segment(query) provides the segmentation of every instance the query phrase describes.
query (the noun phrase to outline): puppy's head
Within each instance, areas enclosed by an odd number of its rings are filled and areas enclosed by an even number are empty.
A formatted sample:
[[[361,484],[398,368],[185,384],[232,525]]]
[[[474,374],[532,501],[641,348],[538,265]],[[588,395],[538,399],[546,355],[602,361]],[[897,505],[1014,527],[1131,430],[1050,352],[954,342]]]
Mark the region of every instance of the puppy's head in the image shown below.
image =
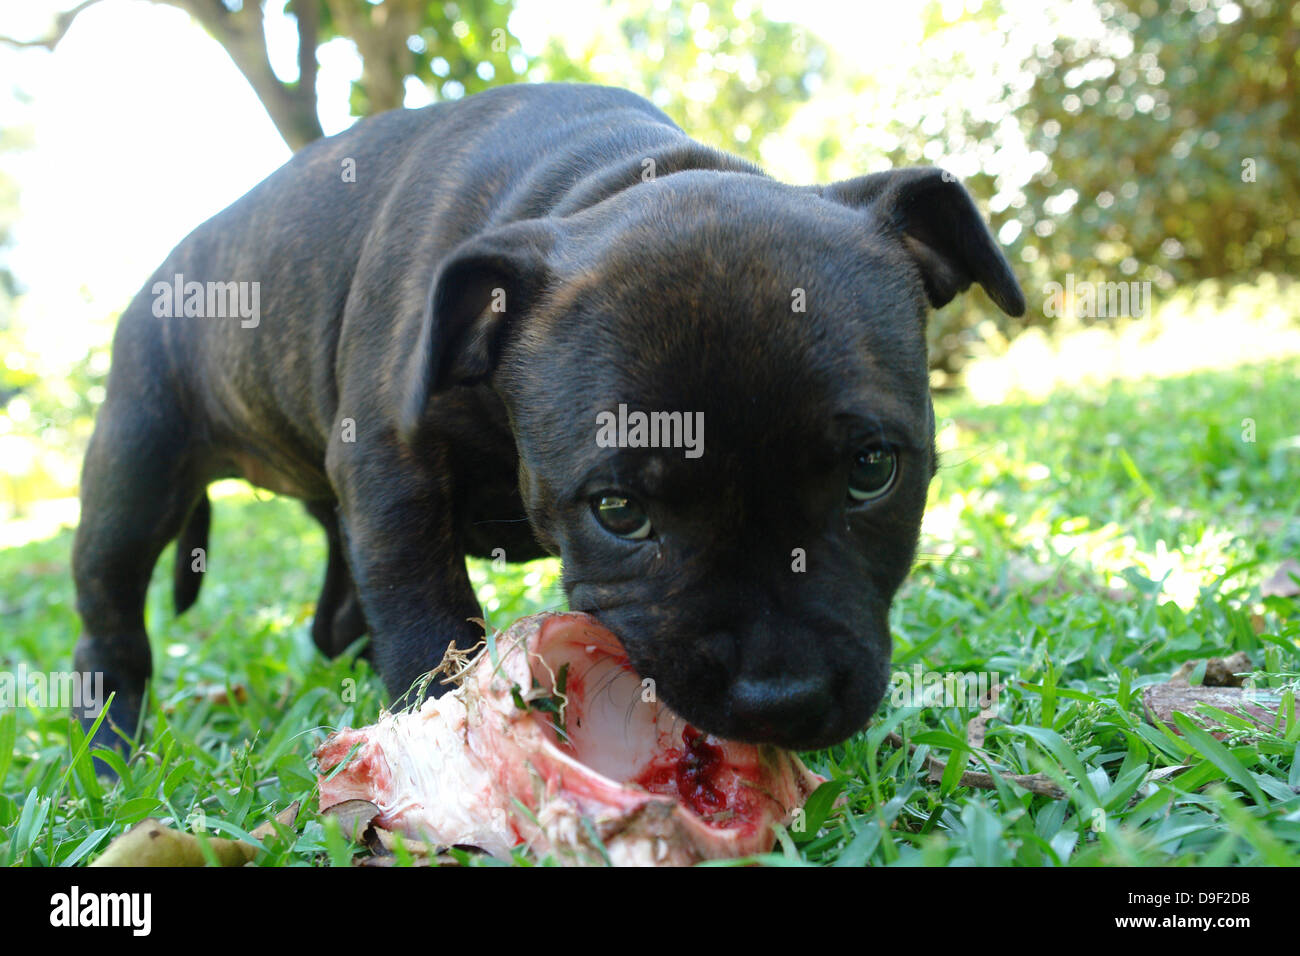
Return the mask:
[[[562,560],[571,607],[592,612],[621,638],[639,675],[653,679],[655,693],[691,723],[723,737],[803,749],[830,745],[861,729],[878,706],[889,681],[889,604],[912,562],[935,455],[925,344],[925,314],[977,281],[1005,311],[1020,315],[1025,303],[1014,278],[964,189],[937,170],[908,169],[820,187],[794,188],[758,176],[708,171],[682,172],[634,187],[572,217],[516,223],[474,239],[445,262],[434,284],[425,339],[413,361],[406,425],[413,429],[431,392],[490,378],[505,403],[517,439],[521,494],[538,539]]]

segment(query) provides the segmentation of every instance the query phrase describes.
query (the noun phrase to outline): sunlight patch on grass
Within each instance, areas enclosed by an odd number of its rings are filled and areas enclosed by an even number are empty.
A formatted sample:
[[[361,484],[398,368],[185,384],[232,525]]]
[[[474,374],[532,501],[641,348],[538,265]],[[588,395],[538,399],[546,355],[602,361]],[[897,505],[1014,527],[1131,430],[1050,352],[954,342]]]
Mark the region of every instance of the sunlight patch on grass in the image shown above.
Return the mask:
[[[1103,321],[1085,327],[1063,317],[1050,333],[1034,327],[1009,342],[988,331],[988,354],[974,359],[965,371],[965,384],[972,398],[981,404],[996,404],[1013,397],[1044,399],[1061,387],[1104,384],[1111,381],[1169,377],[1300,355],[1300,284],[1265,275],[1252,284],[1240,284],[1224,291],[1212,281],[1173,295],[1146,317],[1115,319],[1112,326]]]
[[[1210,525],[1190,544],[1176,545],[1159,538],[1148,548],[1116,522],[1095,525],[1085,516],[1054,517],[1049,508],[1041,508],[1024,517],[1007,510],[996,491],[974,490],[956,492],[932,504],[925,514],[920,552],[929,557],[953,556],[979,562],[990,549],[962,531],[977,525],[994,525],[1001,530],[1000,545],[1021,559],[1010,572],[1024,584],[1048,579],[1063,562],[1097,581],[1098,586],[1118,590],[1133,585],[1128,576],[1136,572],[1151,582],[1160,582],[1159,594],[1187,611],[1198,603],[1201,590],[1220,578],[1233,565],[1233,545],[1239,535],[1231,529]]]
[[[1067,560],[1081,569],[1100,576],[1108,588],[1121,589],[1133,583],[1127,575],[1135,571],[1151,582],[1159,584],[1159,594],[1186,611],[1198,604],[1202,588],[1209,586],[1221,577],[1231,564],[1231,544],[1236,536],[1225,530],[1209,528],[1190,546],[1172,546],[1163,539],[1156,541],[1154,548],[1144,549],[1132,534],[1124,534],[1117,524],[1108,524],[1099,528],[1051,535],[1045,542],[1046,559],[1053,562]],[[1032,545],[1033,529],[1027,529],[1024,545]]]

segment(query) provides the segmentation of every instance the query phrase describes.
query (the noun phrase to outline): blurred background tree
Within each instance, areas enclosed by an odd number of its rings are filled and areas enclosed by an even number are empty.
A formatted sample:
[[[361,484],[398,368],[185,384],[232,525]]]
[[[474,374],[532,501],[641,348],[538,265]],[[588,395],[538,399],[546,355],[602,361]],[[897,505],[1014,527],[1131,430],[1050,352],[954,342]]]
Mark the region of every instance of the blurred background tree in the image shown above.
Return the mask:
[[[934,369],[956,375],[982,338],[1010,339],[1027,328],[1056,322],[1043,308],[1043,285],[1071,273],[1080,282],[1150,281],[1157,292],[1211,279],[1247,280],[1261,271],[1295,276],[1300,256],[1300,4],[1274,0],[1111,0],[1093,3],[1046,3],[1037,20],[1008,14],[1003,3],[956,4],[934,0],[926,4],[914,68],[902,76],[885,77],[837,68],[837,85],[851,91],[829,123],[805,136],[801,147],[818,158],[822,179],[917,162],[939,164],[955,172],[975,195],[1029,290],[1030,310],[1021,320],[1000,316],[980,294],[960,298],[930,321],[931,357]]]
[[[629,89],[651,100],[698,140],[760,162],[764,140],[779,135],[795,112],[826,81],[829,55],[826,46],[800,26],[766,19],[751,0],[705,3],[690,0],[610,0],[603,15],[580,31],[553,36],[529,78],[559,81],[600,83]]]
[[[1288,0],[1114,0],[1101,8],[1107,27],[1099,38],[1060,38],[1025,64],[1034,81],[1018,111],[1033,146],[1051,159],[1024,188],[1029,203],[1018,219],[1024,228],[1012,248],[1034,244],[1052,272],[1074,271],[1084,277],[1136,277],[1162,283],[1247,275],[1256,271],[1293,272],[1300,254],[1300,110],[1300,6]]]

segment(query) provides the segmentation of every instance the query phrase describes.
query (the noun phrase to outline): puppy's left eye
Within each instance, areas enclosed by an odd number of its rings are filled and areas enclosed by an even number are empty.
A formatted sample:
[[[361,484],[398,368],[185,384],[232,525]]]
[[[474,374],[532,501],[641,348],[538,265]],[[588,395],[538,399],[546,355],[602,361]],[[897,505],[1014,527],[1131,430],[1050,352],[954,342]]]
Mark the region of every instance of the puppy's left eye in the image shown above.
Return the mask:
[[[615,492],[608,492],[592,496],[591,503],[592,511],[598,522],[607,530],[620,537],[635,540],[640,540],[649,537],[651,530],[651,523],[643,508],[633,500]]]
[[[849,494],[854,503],[863,503],[877,500],[886,494],[891,488],[897,474],[897,456],[894,450],[883,446],[875,446],[858,450],[852,463],[849,476]]]

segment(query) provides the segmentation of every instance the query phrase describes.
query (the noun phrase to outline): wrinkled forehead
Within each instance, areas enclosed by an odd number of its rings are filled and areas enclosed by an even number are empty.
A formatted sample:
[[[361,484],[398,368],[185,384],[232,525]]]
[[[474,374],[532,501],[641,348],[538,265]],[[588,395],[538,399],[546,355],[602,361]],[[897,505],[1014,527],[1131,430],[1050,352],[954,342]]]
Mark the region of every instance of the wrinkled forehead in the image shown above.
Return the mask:
[[[715,234],[652,242],[648,236],[628,236],[555,284],[544,308],[523,324],[517,356],[529,366],[512,411],[546,434],[565,435],[589,426],[602,412],[619,410],[702,415],[712,452],[787,447],[795,436],[876,427],[905,442],[925,440],[928,385],[922,310],[904,263],[858,239],[851,250],[836,236],[809,231],[795,236],[720,230]]]

